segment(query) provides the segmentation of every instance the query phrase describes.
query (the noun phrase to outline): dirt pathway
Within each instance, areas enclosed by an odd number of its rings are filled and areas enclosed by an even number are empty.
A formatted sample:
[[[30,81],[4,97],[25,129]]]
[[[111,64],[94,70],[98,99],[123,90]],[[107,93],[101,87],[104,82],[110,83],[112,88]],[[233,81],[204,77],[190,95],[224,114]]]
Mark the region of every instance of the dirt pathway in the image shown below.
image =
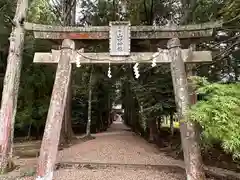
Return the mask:
[[[184,175],[184,164],[182,161],[176,160],[168,156],[164,152],[160,152],[155,145],[150,144],[140,137],[131,132],[125,125],[120,122],[114,122],[107,132],[101,133],[94,135],[97,138],[85,142],[81,142],[59,152],[58,157],[59,168],[54,173],[54,180],[137,180],[182,180],[186,179]],[[24,164],[28,164],[29,168],[36,166],[36,158],[18,161]],[[22,180],[36,180],[32,177],[16,178]]]
[[[71,169],[61,169],[55,172],[54,179],[65,180],[63,179],[74,180],[80,179],[89,180],[95,180],[99,179],[108,180],[136,180],[134,179],[143,180],[167,180],[176,180],[185,179],[181,174],[168,172],[158,171],[157,169],[145,168],[146,165],[165,165],[171,163],[171,165],[179,163],[173,159],[169,158],[162,153],[160,153],[154,146],[149,144],[139,136],[133,134],[125,125],[120,122],[114,122],[107,132],[94,135],[97,138],[81,144],[77,144],[68,149],[63,150],[59,154],[58,161],[61,163],[73,162],[77,164],[84,164],[86,168],[81,168],[81,170]],[[96,167],[89,167],[94,166]]]
[[[58,160],[60,161],[66,162],[103,163],[128,164],[147,164],[154,165],[167,164],[171,160],[171,164],[176,163],[173,159],[169,158],[162,153],[159,153],[158,149],[146,142],[145,140],[138,136],[133,134],[126,126],[119,122],[115,122],[107,132],[95,135],[96,139],[91,140],[84,143],[75,145],[68,149],[66,149],[60,152]]]

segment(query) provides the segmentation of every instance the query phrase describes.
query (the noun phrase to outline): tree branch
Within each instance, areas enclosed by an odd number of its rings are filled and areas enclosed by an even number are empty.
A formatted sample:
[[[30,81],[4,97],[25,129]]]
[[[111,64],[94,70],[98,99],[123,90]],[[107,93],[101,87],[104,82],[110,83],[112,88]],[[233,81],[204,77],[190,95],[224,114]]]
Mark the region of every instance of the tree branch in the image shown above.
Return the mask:
[[[147,9],[146,0],[144,0],[144,7],[145,13],[146,21],[148,21],[148,14]]]
[[[186,0],[182,0],[183,6],[182,12],[183,12],[182,18],[180,20],[180,24],[183,25],[187,23],[188,23],[190,17],[194,9],[196,8],[197,4],[197,0],[190,0],[189,4]]]

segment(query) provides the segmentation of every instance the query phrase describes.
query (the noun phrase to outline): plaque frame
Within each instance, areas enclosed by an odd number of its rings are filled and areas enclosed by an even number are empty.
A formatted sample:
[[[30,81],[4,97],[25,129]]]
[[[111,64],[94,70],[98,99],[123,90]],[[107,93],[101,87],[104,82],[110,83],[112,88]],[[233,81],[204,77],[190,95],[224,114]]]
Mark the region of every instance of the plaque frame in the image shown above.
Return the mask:
[[[130,21],[113,21],[109,23],[109,50],[110,56],[130,56],[131,50],[131,26]],[[122,28],[120,29],[123,30],[122,37],[123,44],[122,46],[122,50],[118,50],[117,45],[116,45],[118,40],[117,39],[117,35],[118,28]]]

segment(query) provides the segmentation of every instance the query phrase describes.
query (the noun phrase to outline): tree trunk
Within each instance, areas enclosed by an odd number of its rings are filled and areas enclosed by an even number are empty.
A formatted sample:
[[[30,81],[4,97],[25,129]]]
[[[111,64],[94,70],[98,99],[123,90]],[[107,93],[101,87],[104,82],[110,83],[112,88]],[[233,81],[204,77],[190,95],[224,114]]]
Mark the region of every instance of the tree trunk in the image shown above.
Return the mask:
[[[72,128],[72,87],[72,72],[70,76],[70,81],[69,83],[66,106],[64,112],[64,118],[62,124],[60,136],[60,143],[61,145],[65,145],[70,143],[74,136],[74,134]],[[71,25],[75,25],[76,7],[76,0],[72,0],[71,3],[69,3],[63,2],[63,4],[64,10],[62,14],[63,18],[63,24],[67,26]]]
[[[74,25],[72,24],[75,19],[74,15],[73,17],[76,6],[76,0],[63,0],[62,2],[61,0],[61,6],[62,10],[61,17],[63,26],[64,25]]]
[[[188,85],[188,92],[190,101],[190,105],[192,105],[196,104],[197,100],[197,95],[195,91],[194,87],[191,81],[190,77],[195,75],[196,71],[195,73],[193,70],[194,65],[193,64],[189,64],[187,65],[187,69]],[[196,46],[195,44],[191,44],[190,47],[192,50],[196,50]]]
[[[182,57],[180,45],[180,42],[178,38],[174,38],[168,41],[169,55],[172,60],[171,67],[175,96],[176,104],[179,117],[180,121],[180,127],[182,144],[186,169],[187,180],[206,180],[204,173],[199,144],[197,140],[198,139],[198,135],[196,130],[196,126],[187,119],[187,109],[190,104],[188,92],[188,87],[187,78],[186,74],[185,67]]]
[[[64,133],[65,129],[65,124],[64,126],[65,122],[65,117],[62,122],[62,124],[60,134],[59,146],[62,147],[66,145],[67,143],[68,145],[67,141],[67,138],[65,136],[65,131]],[[67,107],[67,102],[66,105]]]
[[[173,113],[171,113],[170,116],[170,126],[171,136],[175,135],[174,134],[174,122]]]
[[[64,115],[64,110],[66,105],[67,97],[67,93],[69,85],[70,80],[71,68],[71,60],[75,46],[74,41],[67,39],[65,39],[62,44],[62,48],[60,58],[57,69],[56,76],[54,84],[48,114],[45,129],[41,147],[37,170],[37,177],[42,180],[52,180],[54,167],[57,155],[61,128],[62,123]]]
[[[157,128],[158,132],[160,132],[161,126],[161,118],[160,116],[157,120]]]
[[[104,128],[104,124],[102,118],[102,111],[100,111],[99,114],[100,122],[100,126],[99,131],[102,132]]]
[[[77,4],[76,0],[73,0],[72,8],[71,13],[71,24],[73,27],[76,23],[76,12]]]
[[[32,122],[33,124],[32,120],[29,125],[28,130],[27,139],[30,140],[31,136]]]
[[[36,140],[39,140],[40,138],[39,127],[37,125],[36,130],[36,135],[35,136]]]
[[[74,134],[72,128],[72,110],[71,112],[72,106],[72,72],[69,78],[71,78],[70,79],[67,95],[66,105],[64,111],[64,118],[62,124],[60,138],[60,144],[63,145],[69,144],[73,138]]]
[[[151,122],[149,122],[149,142],[153,143],[154,141],[154,137],[153,130]]]
[[[108,121],[108,129],[112,123],[111,120],[111,102],[110,95],[108,95],[108,105],[107,109]]]
[[[150,120],[149,125],[149,131],[150,129],[149,138],[149,142],[153,143],[154,142],[158,139],[156,138],[157,134],[157,126],[156,128],[157,124],[156,126],[156,120],[154,119],[152,120]]]
[[[13,20],[14,26],[13,26],[11,35],[9,39],[10,40],[9,53],[7,60],[7,66],[4,79],[3,91],[2,95],[0,117],[0,174],[5,173],[7,170],[8,161],[9,163],[12,156],[12,151],[14,131],[15,118],[17,107],[18,92],[19,88],[22,60],[22,55],[24,43],[25,30],[24,29],[23,24],[26,17],[28,6],[28,0],[18,0],[15,15]]]
[[[121,3],[119,7],[119,10],[118,10],[121,14],[120,19],[121,21],[125,21],[127,16],[127,12],[128,14],[127,9],[127,0],[120,0]]]
[[[239,69],[239,59],[233,58],[231,59],[234,61],[233,66],[234,76],[235,74],[234,79],[234,80],[238,82],[239,78],[239,72],[240,74]]]
[[[88,118],[86,130],[86,136],[91,136],[91,111],[92,95],[92,81],[93,71],[93,67],[91,67],[91,72],[89,80],[89,89],[88,104]]]

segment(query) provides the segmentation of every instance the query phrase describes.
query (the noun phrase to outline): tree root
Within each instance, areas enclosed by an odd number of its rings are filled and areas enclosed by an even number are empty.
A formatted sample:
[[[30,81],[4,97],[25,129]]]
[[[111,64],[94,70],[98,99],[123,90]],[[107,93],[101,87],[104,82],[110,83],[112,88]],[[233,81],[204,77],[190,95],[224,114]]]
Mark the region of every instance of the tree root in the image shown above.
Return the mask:
[[[9,159],[7,165],[7,167],[0,172],[1,176],[3,174],[5,174],[12,171],[17,167],[14,163],[12,159]]]

